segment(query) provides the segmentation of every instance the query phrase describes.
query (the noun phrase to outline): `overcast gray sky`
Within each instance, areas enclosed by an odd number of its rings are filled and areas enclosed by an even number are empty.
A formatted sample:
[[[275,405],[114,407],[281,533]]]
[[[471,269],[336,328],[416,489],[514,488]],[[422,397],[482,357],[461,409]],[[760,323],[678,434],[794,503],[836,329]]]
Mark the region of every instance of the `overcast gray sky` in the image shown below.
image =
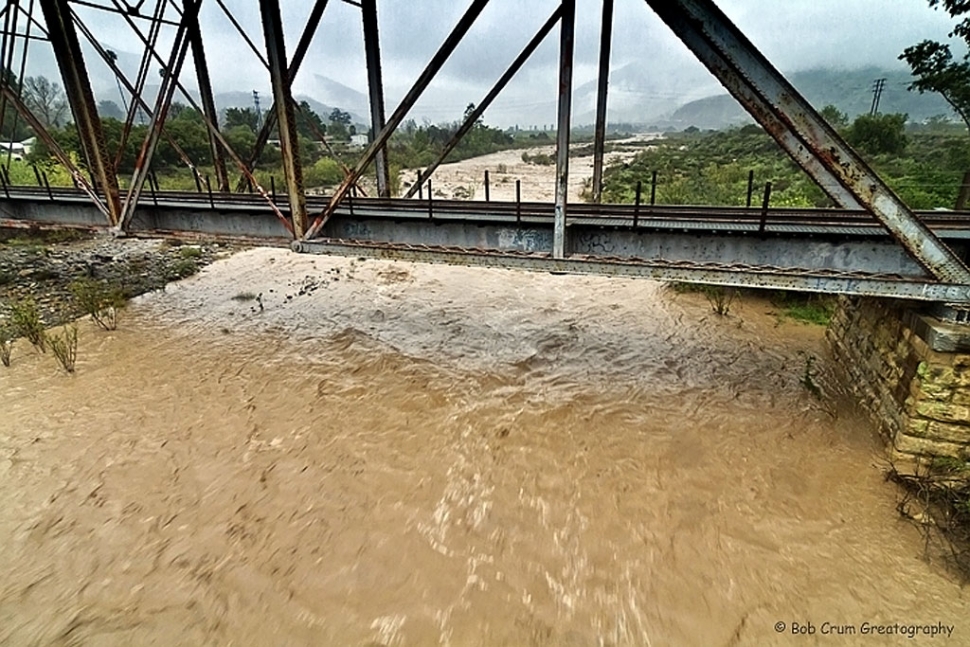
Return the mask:
[[[777,67],[787,72],[824,66],[857,67],[869,66],[898,67],[897,56],[905,47],[925,38],[945,39],[952,22],[945,13],[928,8],[926,0],[722,0],[718,3]],[[556,0],[492,0],[412,116],[437,122],[458,119],[467,103],[478,101],[558,4]],[[702,95],[716,89],[715,83],[643,0],[615,0],[615,31],[612,68],[642,67],[643,92],[691,98],[690,88]],[[388,112],[393,109],[470,3],[466,0],[378,0]],[[296,93],[307,93],[327,103],[316,75],[328,77],[365,94],[366,83],[359,9],[339,0],[331,0],[304,67],[294,83]],[[549,123],[553,121],[557,78],[558,37],[554,32],[486,116],[487,121],[505,126],[516,122]],[[213,0],[204,1],[201,20],[216,91],[269,91],[269,79],[265,72]],[[575,86],[595,79],[601,8],[600,0],[578,0]],[[120,18],[77,5],[77,10],[109,48],[139,54],[138,44]],[[311,6],[310,0],[281,0],[288,50],[294,48]],[[263,45],[257,0],[225,0],[256,45]],[[168,29],[161,42],[166,48],[175,29]],[[187,84],[195,86],[190,74],[182,75]]]

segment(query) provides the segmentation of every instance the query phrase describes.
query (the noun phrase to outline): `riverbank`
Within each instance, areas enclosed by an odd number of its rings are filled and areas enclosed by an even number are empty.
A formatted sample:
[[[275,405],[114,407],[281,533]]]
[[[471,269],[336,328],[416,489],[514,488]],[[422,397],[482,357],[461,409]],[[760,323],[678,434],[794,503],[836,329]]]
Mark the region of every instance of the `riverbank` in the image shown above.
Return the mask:
[[[207,265],[232,253],[233,247],[218,243],[185,244],[177,240],[156,240],[129,238],[116,238],[109,235],[75,231],[27,232],[20,230],[0,230],[0,321],[9,316],[12,303],[32,298],[36,303],[44,323],[49,326],[65,323],[85,314],[71,297],[70,286],[77,279],[94,279],[102,282],[128,299],[162,288],[170,282],[191,276]]]

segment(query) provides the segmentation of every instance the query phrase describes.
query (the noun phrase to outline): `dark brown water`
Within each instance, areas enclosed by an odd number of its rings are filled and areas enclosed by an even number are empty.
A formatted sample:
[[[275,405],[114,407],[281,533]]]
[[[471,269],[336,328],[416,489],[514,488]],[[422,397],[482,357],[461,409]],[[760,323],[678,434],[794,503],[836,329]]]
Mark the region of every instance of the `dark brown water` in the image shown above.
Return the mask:
[[[200,276],[134,303],[116,333],[102,333],[83,321],[78,375],[61,375],[52,360],[18,344],[12,369],[0,371],[0,546],[0,645],[649,645],[970,644],[966,593],[937,565],[924,562],[920,534],[897,519],[894,489],[882,479],[882,448],[871,427],[833,394],[821,329],[781,321],[766,303],[748,301],[722,320],[697,295],[675,295],[650,282],[300,257],[278,250],[251,250],[209,268]],[[952,638],[794,637],[773,629],[777,622],[955,624]],[[799,383],[811,354],[826,395],[818,401]],[[231,298],[243,292],[262,293],[263,307]]]

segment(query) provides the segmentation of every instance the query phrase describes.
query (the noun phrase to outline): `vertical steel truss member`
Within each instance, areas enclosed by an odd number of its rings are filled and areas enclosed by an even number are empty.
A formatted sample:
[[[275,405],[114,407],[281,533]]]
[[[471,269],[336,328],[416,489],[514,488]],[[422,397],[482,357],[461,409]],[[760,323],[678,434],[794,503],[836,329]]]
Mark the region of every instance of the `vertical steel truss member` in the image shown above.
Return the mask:
[[[653,9],[752,115],[840,206],[849,209],[862,208],[871,212],[921,265],[941,282],[970,285],[970,271],[956,255],[929,230],[768,61],[711,0],[645,0]]]
[[[371,115],[371,126],[372,132],[375,136],[385,126],[385,107],[380,52],[378,18],[376,0],[361,0],[364,43],[368,74],[368,79]],[[378,196],[384,198],[390,198],[390,182],[386,146],[378,150],[375,160],[377,179]]]
[[[306,198],[304,194],[302,168],[300,160],[290,80],[287,70],[285,46],[279,0],[260,0],[260,6],[268,60],[279,128],[282,159],[288,187],[289,201],[294,233],[297,239],[301,238],[307,228]]]
[[[201,102],[206,115],[214,124],[218,125],[218,113],[214,101],[206,54],[200,27],[198,20],[188,26],[188,35],[190,43],[198,81]],[[222,149],[216,137],[210,132],[209,137],[210,149],[218,191],[227,192],[230,188],[228,175],[225,160]],[[188,12],[190,0],[183,0],[183,11]]]
[[[574,37],[575,25],[575,0],[562,0],[560,59],[557,153],[557,165],[553,251],[553,257],[557,259],[566,258],[566,224],[568,196],[568,172],[571,114]]]
[[[603,8],[599,65],[599,72],[594,147],[594,164],[592,184],[593,202],[599,204],[602,198],[603,171],[605,144],[610,60],[613,20],[613,0],[603,0]]]
[[[490,0],[472,0],[471,5],[441,46],[385,125],[370,144],[351,173],[337,189],[328,206],[315,220],[305,238],[314,237],[334,212],[380,149],[384,148],[391,135],[396,129],[458,45]]]
[[[51,42],[82,144],[95,180],[105,194],[110,223],[113,227],[121,222],[122,213],[117,178],[110,164],[100,119],[98,115],[76,32],[74,28],[67,0],[40,0]]]
[[[306,25],[289,64],[288,77],[291,83],[299,70],[315,34],[329,0],[316,0],[308,18]],[[268,141],[271,133],[276,124],[277,109],[275,105],[268,111],[253,148],[253,152],[246,166],[250,171],[254,168]],[[246,180],[245,176],[240,179],[236,189],[239,193],[246,189]]]
[[[495,99],[532,55],[559,20],[562,14],[562,6],[560,5],[513,62],[487,95],[467,117],[461,126],[452,137],[435,160],[423,173],[419,171],[418,178],[408,191],[404,198],[412,198],[419,190],[423,184],[443,162],[451,152],[471,129]]]
[[[150,171],[150,166],[161,135],[189,46],[188,30],[191,23],[197,22],[201,0],[185,0],[185,8],[176,35],[169,62],[163,67],[164,76],[158,95],[146,138],[136,161],[135,170],[124,206],[123,215],[118,229],[125,230],[133,217],[146,179]]]

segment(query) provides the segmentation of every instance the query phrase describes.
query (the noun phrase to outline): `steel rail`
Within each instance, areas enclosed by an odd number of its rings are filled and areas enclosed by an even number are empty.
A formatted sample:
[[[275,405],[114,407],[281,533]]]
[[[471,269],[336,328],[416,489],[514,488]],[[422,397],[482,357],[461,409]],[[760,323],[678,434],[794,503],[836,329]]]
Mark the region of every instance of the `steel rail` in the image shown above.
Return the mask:
[[[740,226],[734,231],[749,231],[752,226],[756,228],[762,216],[761,210],[741,207],[661,206],[638,212],[632,205],[609,205],[579,204],[572,206],[570,224],[629,228],[647,230],[658,227],[666,229],[702,229],[704,225],[712,225],[716,229],[729,232],[732,225]],[[777,228],[800,228],[825,234],[827,228],[882,238],[890,234],[865,212],[839,209],[772,208],[767,213],[768,233],[799,233],[794,229],[781,231]],[[553,222],[554,204],[541,202],[477,202],[454,200],[436,200],[433,220],[441,222],[453,221],[514,222],[519,218],[526,222],[549,225]],[[228,194],[217,196],[212,202],[195,192],[162,191],[155,196],[159,204],[182,205],[204,212],[240,209],[258,214],[270,209],[260,197],[246,194]],[[354,200],[354,215],[359,218],[394,219],[428,218],[426,204],[402,199],[358,198]],[[53,201],[76,202],[85,201],[85,193],[74,188],[52,187],[11,186],[9,200],[35,200],[47,203]],[[927,226],[938,232],[970,232],[970,211],[956,212],[922,211],[916,213]],[[319,208],[329,203],[329,196],[307,196],[308,207]],[[286,198],[281,196],[281,204],[286,205]]]

